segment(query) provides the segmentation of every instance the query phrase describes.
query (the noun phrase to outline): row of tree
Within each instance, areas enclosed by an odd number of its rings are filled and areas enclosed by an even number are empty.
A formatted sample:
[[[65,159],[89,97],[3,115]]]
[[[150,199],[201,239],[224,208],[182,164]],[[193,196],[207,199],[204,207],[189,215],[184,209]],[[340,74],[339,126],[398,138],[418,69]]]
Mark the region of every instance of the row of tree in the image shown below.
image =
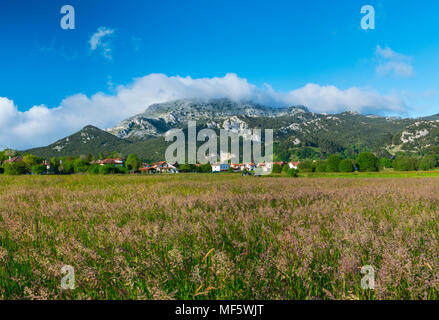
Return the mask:
[[[392,168],[396,171],[413,171],[422,170],[426,171],[436,169],[439,165],[439,156],[432,154],[426,155],[421,158],[411,155],[400,154],[393,159],[387,158],[382,158],[378,159],[373,153],[367,152],[362,152],[355,159],[347,158],[343,159],[340,155],[330,155],[327,160],[305,160],[300,163],[299,166],[300,171],[305,172],[352,172],[356,171],[365,172],[374,172]]]
[[[142,162],[137,155],[131,154],[127,157],[124,166],[117,166],[110,164],[101,165],[99,164],[90,164],[95,159],[82,156],[78,158],[72,157],[53,158],[47,161],[32,154],[27,154],[21,155],[11,150],[5,150],[0,153],[0,173],[12,175],[29,174],[41,174],[45,173],[50,174],[68,174],[77,173],[104,174],[118,173],[122,174],[138,170],[142,164]],[[9,158],[17,156],[21,156],[21,160],[12,162],[7,161]]]
[[[49,173],[58,174],[87,173],[94,174],[106,174],[117,173],[122,174],[138,170],[142,164],[141,159],[135,154],[131,154],[126,158],[124,166],[91,164],[92,158],[83,156],[76,158],[72,157],[52,158],[48,163],[43,159],[31,154],[24,154],[21,161],[11,162],[6,162],[10,157],[19,155],[11,150],[5,150],[0,153],[0,163],[4,163],[0,167],[0,173],[15,175],[30,173],[35,174]],[[345,158],[337,154],[329,156],[327,160],[304,160],[299,165],[300,172],[352,172],[356,171],[367,172],[372,172],[392,168],[396,171],[404,171],[431,170],[439,166],[439,156],[435,154],[429,154],[419,158],[412,155],[401,154],[393,159],[387,158],[382,158],[378,159],[373,153],[367,152],[362,152],[355,159]],[[210,164],[195,165],[187,164],[181,164],[179,168],[179,172],[192,172],[207,173],[213,171]],[[283,173],[292,176],[296,176],[297,172],[286,165],[282,167],[278,164],[274,164],[273,169],[273,173]],[[232,167],[228,171],[233,172]]]

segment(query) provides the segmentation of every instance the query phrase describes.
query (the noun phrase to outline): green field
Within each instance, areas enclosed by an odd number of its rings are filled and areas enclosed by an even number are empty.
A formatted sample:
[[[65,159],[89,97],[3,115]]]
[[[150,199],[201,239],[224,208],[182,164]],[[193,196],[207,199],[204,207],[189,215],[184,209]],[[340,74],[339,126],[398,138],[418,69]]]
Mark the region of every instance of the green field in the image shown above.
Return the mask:
[[[309,174],[315,178],[243,177],[239,174],[191,174],[144,176],[115,175],[27,176],[0,176],[0,299],[406,299],[439,299],[439,172],[425,173],[386,173],[336,174]],[[369,264],[375,268],[375,290],[362,289],[360,268]],[[63,275],[60,270],[66,264],[75,268],[75,290],[63,290],[60,285]]]

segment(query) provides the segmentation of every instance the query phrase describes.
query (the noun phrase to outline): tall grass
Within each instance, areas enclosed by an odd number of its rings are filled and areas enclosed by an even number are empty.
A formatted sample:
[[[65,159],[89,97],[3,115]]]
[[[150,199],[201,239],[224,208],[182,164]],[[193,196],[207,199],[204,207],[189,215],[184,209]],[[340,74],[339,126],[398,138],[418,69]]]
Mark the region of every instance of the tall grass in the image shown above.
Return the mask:
[[[337,178],[296,179],[286,178],[256,178],[230,174],[220,175],[185,174],[156,176],[40,176],[0,177],[0,299],[286,299],[439,299],[439,180],[435,178],[410,179],[376,178],[353,179]],[[376,290],[362,290],[360,267],[372,264],[376,273]],[[76,286],[75,290],[61,290],[62,265],[70,265],[75,268]]]

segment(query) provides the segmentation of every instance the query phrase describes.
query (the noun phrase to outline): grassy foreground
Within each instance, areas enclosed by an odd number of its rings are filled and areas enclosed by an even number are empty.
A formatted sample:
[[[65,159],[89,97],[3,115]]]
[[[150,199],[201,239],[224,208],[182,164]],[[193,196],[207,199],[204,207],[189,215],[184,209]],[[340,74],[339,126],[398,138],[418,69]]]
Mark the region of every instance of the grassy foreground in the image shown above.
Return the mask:
[[[229,174],[184,174],[156,176],[0,176],[0,299],[314,299],[439,299],[439,178],[366,178],[360,179],[336,178],[258,178]],[[360,267],[371,264],[375,269],[375,290],[363,290],[360,285],[361,278]],[[61,290],[62,265],[72,265],[75,270],[76,286],[75,290]]]

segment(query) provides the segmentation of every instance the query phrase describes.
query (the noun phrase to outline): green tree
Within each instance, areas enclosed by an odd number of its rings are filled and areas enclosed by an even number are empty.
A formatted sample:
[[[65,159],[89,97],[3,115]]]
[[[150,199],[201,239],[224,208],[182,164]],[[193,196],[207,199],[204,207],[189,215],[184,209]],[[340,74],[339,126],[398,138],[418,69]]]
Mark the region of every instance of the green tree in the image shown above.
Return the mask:
[[[277,164],[273,164],[272,171],[272,173],[278,174],[282,172],[282,168],[279,164],[275,163]]]
[[[340,156],[336,155],[332,155],[328,158],[327,163],[326,172],[338,172],[339,170],[339,165],[341,161],[342,160]]]
[[[354,170],[354,168],[353,163],[351,159],[345,159],[341,161],[340,162],[339,167],[339,171],[342,172],[353,172]]]
[[[288,164],[285,164],[282,168],[282,173],[284,174],[288,174],[288,170],[290,169]]]
[[[3,165],[4,171],[5,174],[10,175],[18,175],[23,174],[26,172],[26,168],[24,162],[22,161],[17,161],[19,162],[7,163]]]
[[[392,160],[388,158],[381,158],[379,161],[379,167],[385,169],[392,168]]]
[[[288,170],[288,174],[286,174],[290,177],[298,177],[299,170],[292,168]]]
[[[51,169],[54,173],[59,173],[59,167],[60,165],[59,160],[58,160],[54,157],[53,157],[50,159]]]
[[[321,160],[316,163],[316,167],[315,171],[318,172],[326,172],[327,170],[327,162],[323,160]]]
[[[74,160],[67,160],[65,159],[60,161],[63,161],[61,162],[58,169],[60,173],[66,174],[70,174],[74,173]]]
[[[28,171],[26,172],[30,172],[32,171],[32,167],[37,164],[39,160],[38,157],[32,154],[27,154],[23,156],[23,160],[25,167],[25,169]]]
[[[212,168],[210,163],[205,163],[207,164],[201,164],[200,166],[201,172],[205,173],[209,173],[212,172]]]
[[[0,163],[4,162],[3,161],[8,159],[6,155],[5,156],[5,151],[1,151],[0,154]]]
[[[377,157],[372,153],[368,152],[363,152],[358,155],[356,161],[359,171],[366,172],[372,172],[377,171],[379,170],[379,166]]]
[[[192,172],[194,171],[194,167],[196,166],[189,164],[184,163],[186,164],[181,164],[179,167],[179,171],[185,173]]]
[[[437,165],[437,161],[435,156],[433,155],[428,155],[424,157],[421,160],[419,164],[419,168],[422,170],[427,171],[432,169],[436,167]]]
[[[101,165],[100,168],[99,173],[102,174],[111,174],[115,172],[115,166],[110,164],[105,164],[107,165]]]
[[[46,171],[46,167],[44,165],[40,164],[34,164],[36,165],[32,166],[31,170],[32,174],[42,174]]]
[[[319,154],[314,150],[311,148],[306,147],[304,148],[299,150],[296,154],[299,159],[313,159],[317,158]]]
[[[141,161],[137,155],[135,154],[129,154],[127,158],[125,164],[128,169],[128,170],[132,170],[137,171],[141,165]]]
[[[129,173],[129,172],[128,168],[121,166],[115,166],[114,171],[114,173],[119,174],[125,174]]]
[[[93,160],[93,155],[89,152],[87,155],[86,160],[88,163],[92,162]]]
[[[91,174],[99,174],[100,172],[100,167],[102,167],[98,164],[94,164],[89,166],[88,171]]]
[[[315,167],[313,161],[312,161],[308,159],[307,160],[301,161],[298,167],[301,172],[311,172],[315,171]]]
[[[87,161],[85,160],[80,159],[76,159],[73,164],[75,174],[76,173],[80,173],[87,172],[89,166]]]
[[[418,170],[419,166],[419,162],[417,158],[412,156],[400,155],[401,156],[397,156],[393,163],[394,170],[399,171],[414,171]]]
[[[3,159],[6,160],[10,157],[14,157],[18,155],[17,151],[12,149],[5,149],[3,152],[5,158]]]

